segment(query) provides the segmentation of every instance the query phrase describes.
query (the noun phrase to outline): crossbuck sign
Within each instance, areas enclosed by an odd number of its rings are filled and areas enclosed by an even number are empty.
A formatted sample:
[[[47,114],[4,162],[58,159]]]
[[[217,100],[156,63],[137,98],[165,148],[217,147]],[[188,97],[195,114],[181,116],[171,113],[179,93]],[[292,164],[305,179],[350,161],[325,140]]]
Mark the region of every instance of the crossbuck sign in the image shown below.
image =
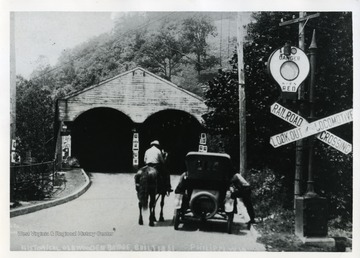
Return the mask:
[[[301,127],[303,125],[307,125],[309,124],[304,118],[288,109],[277,103],[274,103],[270,108],[270,112],[274,115],[293,125],[297,127]],[[345,154],[351,153],[352,149],[352,144],[349,143],[337,136],[326,130],[316,135],[318,136],[315,137],[321,141],[340,151]]]
[[[306,123],[301,126],[287,131],[273,136],[270,139],[270,144],[276,148],[298,140],[317,134],[321,133],[325,131],[353,121],[353,109],[348,110],[344,111],[331,116],[320,119],[311,123]]]

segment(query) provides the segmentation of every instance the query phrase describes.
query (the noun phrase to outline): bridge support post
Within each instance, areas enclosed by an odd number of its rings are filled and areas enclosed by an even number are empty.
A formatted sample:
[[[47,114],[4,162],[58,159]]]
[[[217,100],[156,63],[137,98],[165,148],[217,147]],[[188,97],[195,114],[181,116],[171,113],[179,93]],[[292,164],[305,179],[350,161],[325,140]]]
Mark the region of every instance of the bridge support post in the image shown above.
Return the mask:
[[[58,162],[57,167],[58,170],[60,170],[68,168],[66,165],[66,159],[71,156],[71,132],[68,128],[64,123],[65,122],[61,122],[60,125],[59,132],[57,137],[56,148],[56,158]]]
[[[138,169],[139,165],[139,132],[138,134],[136,127],[135,129],[134,127],[133,132],[132,149],[133,157],[132,162],[133,170],[135,173]]]

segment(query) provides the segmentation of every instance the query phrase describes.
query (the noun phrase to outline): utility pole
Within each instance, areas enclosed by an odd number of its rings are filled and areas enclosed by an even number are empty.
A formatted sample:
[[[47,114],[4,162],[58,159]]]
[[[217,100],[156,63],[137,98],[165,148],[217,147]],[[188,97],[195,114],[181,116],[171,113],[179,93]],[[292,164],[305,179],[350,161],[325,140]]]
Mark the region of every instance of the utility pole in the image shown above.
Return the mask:
[[[239,138],[240,142],[239,144],[240,164],[239,171],[241,175],[245,175],[246,171],[247,161],[246,138],[246,109],[245,86],[244,63],[243,61],[244,57],[243,49],[245,34],[244,24],[242,15],[238,11],[237,28],[237,47],[238,69],[239,91]]]
[[[304,139],[300,139],[302,140],[296,141],[296,154],[295,161],[296,159],[295,171],[294,194],[294,210],[295,208],[295,199],[301,195],[303,191],[302,187],[302,183],[304,171]],[[302,22],[299,22],[299,48],[305,51],[305,30],[304,21],[300,21]],[[300,102],[300,106],[298,110],[298,115],[303,115],[302,112],[302,103],[304,99],[304,83],[302,83],[298,91],[298,101]],[[299,18],[303,18],[306,14],[305,12],[299,12]]]

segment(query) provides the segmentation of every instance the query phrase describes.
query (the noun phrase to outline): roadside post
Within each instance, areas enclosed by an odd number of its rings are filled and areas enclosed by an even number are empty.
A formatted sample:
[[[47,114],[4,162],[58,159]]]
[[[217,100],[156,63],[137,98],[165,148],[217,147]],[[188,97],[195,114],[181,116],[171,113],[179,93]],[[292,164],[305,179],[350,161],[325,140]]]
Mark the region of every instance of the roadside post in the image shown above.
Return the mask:
[[[303,193],[302,184],[304,171],[305,171],[304,163],[305,149],[304,151],[305,145],[305,140],[296,141],[296,149],[295,156],[296,160],[295,164],[294,195],[294,200],[298,197]],[[305,27],[308,21],[315,18],[319,17],[319,13],[309,15],[305,12],[299,12],[299,18],[287,21],[283,21],[279,24],[280,28],[282,26],[298,25],[299,36],[298,37],[298,45],[300,49],[305,50]],[[298,92],[296,101],[300,103],[297,112],[300,116],[304,114],[304,96],[305,90],[303,85],[300,85]],[[294,209],[295,209],[296,202],[294,201]]]
[[[314,136],[310,136],[308,143],[309,147],[308,154],[308,170],[307,189],[305,195],[302,197],[296,197],[296,203],[295,234],[307,242],[309,237],[321,237],[326,239],[328,232],[327,221],[328,223],[328,210],[326,198],[318,196],[314,190],[313,169],[314,147]],[[309,48],[309,53],[311,70],[309,86],[309,101],[310,111],[309,120],[312,121],[315,119],[314,108],[314,101],[315,103],[314,92],[315,75],[316,65],[316,57],[317,47],[315,37],[315,30],[314,30],[311,44]],[[326,241],[331,243],[331,239]]]
[[[243,59],[244,57],[243,47],[245,39],[246,31],[241,13],[238,13],[237,22],[237,46],[238,68],[239,94],[239,156],[240,160],[239,169],[240,174],[244,176],[246,172],[247,166],[247,149],[246,144],[247,146],[246,127],[246,103],[245,84],[244,61]]]

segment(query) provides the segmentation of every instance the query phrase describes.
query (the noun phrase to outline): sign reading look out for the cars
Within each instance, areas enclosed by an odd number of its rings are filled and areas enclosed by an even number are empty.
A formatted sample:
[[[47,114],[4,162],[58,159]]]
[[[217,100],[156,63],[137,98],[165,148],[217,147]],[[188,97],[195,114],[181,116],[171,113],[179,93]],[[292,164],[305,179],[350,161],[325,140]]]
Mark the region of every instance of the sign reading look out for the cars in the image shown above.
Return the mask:
[[[313,122],[287,131],[273,136],[270,139],[270,144],[276,148],[284,145],[301,139],[309,136],[324,132],[325,131],[353,121],[353,113],[352,115],[353,109],[347,110],[328,117],[323,118]]]
[[[268,65],[268,69],[271,75],[281,88],[282,92],[286,92],[295,93],[302,82],[305,80],[309,73],[310,69],[310,63],[308,58],[304,51],[297,47],[291,46],[290,49],[290,53],[284,54],[284,47],[278,49],[273,52],[269,58]]]
[[[288,109],[277,103],[274,103],[270,108],[270,112],[276,116],[293,125],[297,127],[301,127],[303,125],[307,125],[309,124],[304,118]],[[315,137],[321,141],[340,151],[345,154],[349,154],[352,150],[352,144],[349,143],[337,136],[328,131],[324,131],[320,133]]]

